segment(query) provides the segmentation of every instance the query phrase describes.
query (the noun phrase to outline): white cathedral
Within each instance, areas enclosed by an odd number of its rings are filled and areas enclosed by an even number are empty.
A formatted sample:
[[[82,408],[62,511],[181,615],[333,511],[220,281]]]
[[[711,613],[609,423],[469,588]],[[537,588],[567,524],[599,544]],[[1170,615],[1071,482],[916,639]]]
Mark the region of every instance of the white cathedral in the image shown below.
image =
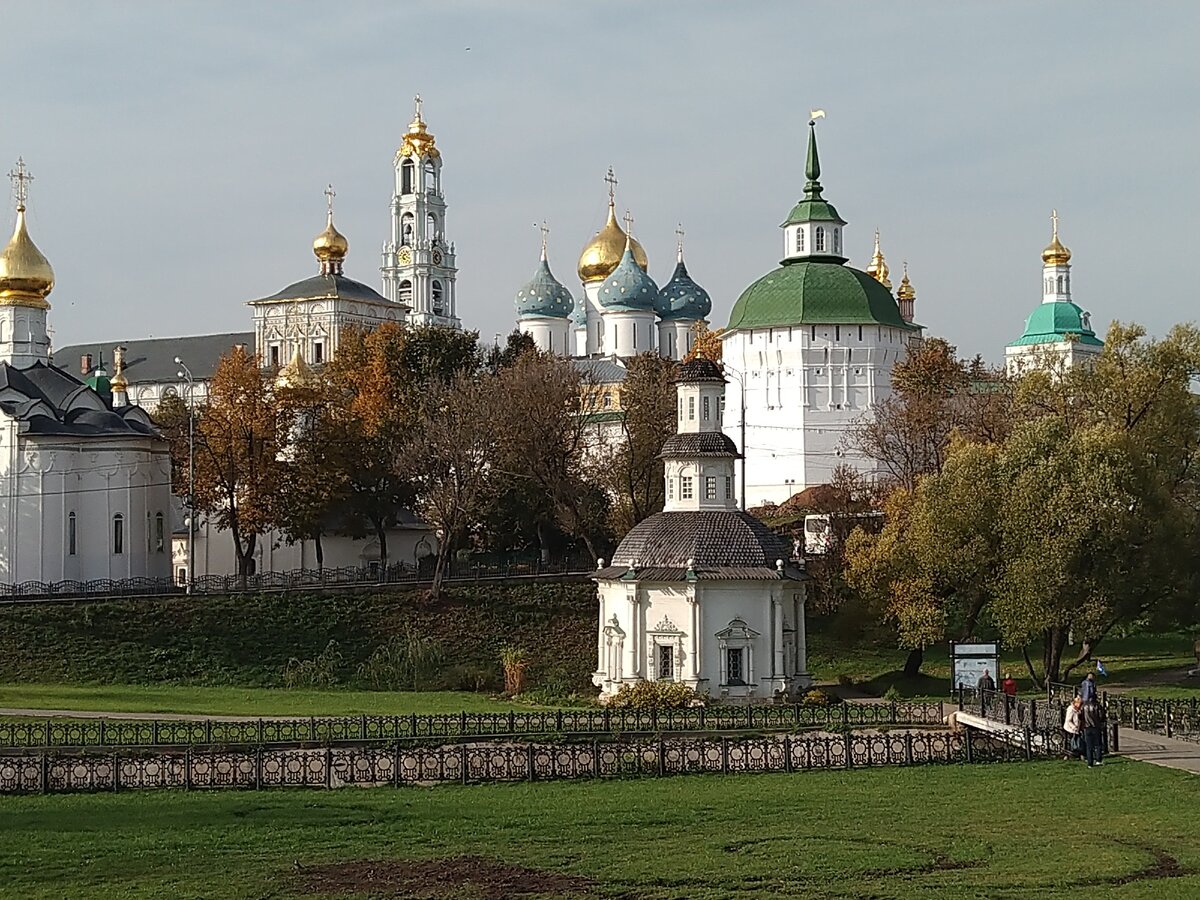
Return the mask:
[[[129,404],[122,378],[86,383],[49,363],[48,298],[54,286],[54,270],[28,234],[25,216],[29,175],[21,160],[12,174],[16,187],[16,224],[11,238],[0,255],[0,585],[169,577],[171,570],[171,494],[169,448],[143,408]]]

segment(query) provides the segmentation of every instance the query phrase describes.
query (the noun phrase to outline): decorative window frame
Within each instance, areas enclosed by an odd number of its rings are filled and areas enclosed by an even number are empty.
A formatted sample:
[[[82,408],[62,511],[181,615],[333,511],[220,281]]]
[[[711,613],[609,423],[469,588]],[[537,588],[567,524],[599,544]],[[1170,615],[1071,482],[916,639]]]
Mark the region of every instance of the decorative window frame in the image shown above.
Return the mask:
[[[653,629],[646,630],[647,648],[647,680],[652,681],[665,680],[658,671],[658,647],[669,646],[673,648],[672,659],[674,671],[669,680],[677,682],[682,681],[684,654],[684,640],[687,636],[665,615]]]
[[[719,647],[719,684],[722,689],[731,688],[735,690],[752,690],[755,684],[755,668],[754,647],[756,639],[760,637],[760,633],[751,629],[745,621],[739,617],[734,617],[725,628],[715,634]],[[727,651],[731,649],[741,649],[745,651],[744,665],[745,673],[744,684],[728,684],[727,659]]]

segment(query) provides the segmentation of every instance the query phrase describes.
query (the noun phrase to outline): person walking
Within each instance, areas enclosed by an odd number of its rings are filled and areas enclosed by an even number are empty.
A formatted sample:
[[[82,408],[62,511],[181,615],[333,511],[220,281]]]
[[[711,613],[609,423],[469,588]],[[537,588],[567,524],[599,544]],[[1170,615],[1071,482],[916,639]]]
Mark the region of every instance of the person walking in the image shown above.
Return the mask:
[[[1085,758],[1088,767],[1098,766],[1103,764],[1103,747],[1105,714],[1103,708],[1095,698],[1082,702],[1081,709]]]
[[[978,680],[977,685],[977,690],[980,702],[980,714],[986,718],[987,713],[987,709],[991,694],[995,692],[996,688],[996,684],[989,670],[985,669],[982,675]]]
[[[1085,704],[1090,701],[1096,700],[1097,696],[1096,681],[1094,672],[1089,672],[1080,685],[1079,692],[1079,696]]]
[[[1001,688],[1004,694],[1010,697],[1016,697],[1018,690],[1018,685],[1016,679],[1012,676],[1010,672],[1005,672],[1004,678],[1001,684]]]
[[[1063,728],[1065,735],[1065,747],[1069,758],[1079,759],[1083,753],[1082,742],[1082,727],[1081,711],[1082,703],[1079,697],[1075,697],[1070,705],[1066,708],[1063,724]]]

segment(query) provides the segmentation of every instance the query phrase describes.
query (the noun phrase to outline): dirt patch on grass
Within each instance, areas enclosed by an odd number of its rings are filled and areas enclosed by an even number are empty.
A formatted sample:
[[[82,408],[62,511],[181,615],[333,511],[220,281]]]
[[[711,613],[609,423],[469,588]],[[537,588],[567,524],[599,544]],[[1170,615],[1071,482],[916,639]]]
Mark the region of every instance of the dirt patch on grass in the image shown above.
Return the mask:
[[[1117,843],[1142,850],[1150,855],[1154,861],[1136,872],[1126,875],[1118,876],[1087,883],[1099,885],[1121,885],[1144,881],[1183,877],[1194,874],[1196,870],[1180,864],[1178,860],[1164,850],[1125,841],[1117,841]]]
[[[453,897],[475,896],[492,900],[514,900],[534,894],[587,895],[594,883],[589,879],[538,870],[483,857],[467,855],[435,860],[359,860],[297,869],[298,889],[303,893],[316,895],[365,894],[372,896],[434,900]]]

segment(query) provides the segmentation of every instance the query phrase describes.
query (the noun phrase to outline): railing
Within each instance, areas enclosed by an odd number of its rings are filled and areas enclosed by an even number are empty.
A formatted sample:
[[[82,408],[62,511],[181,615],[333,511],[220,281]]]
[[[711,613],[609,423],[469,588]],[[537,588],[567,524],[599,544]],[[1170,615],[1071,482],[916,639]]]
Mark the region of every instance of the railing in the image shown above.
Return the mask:
[[[453,738],[458,739],[555,735],[577,736],[718,731],[775,731],[818,728],[844,730],[856,727],[940,726],[943,722],[940,702],[904,702],[882,703],[851,702],[830,706],[789,705],[705,707],[682,709],[567,709],[523,712],[390,716],[372,715],[244,720],[174,720],[47,719],[43,721],[0,721],[0,748],[47,748],[148,747],[253,743],[257,745],[340,744],[385,741]]]
[[[1164,699],[1141,697],[1128,694],[1105,694],[1104,699],[1110,722],[1136,730],[1194,742],[1200,742],[1200,701],[1195,697],[1184,699]]]
[[[397,563],[382,570],[360,567],[291,570],[240,577],[236,575],[206,575],[195,578],[192,593],[205,595],[355,586],[412,585],[432,582],[432,565],[423,565],[416,568]],[[170,577],[117,579],[67,580],[47,583],[30,581],[13,584],[0,584],[0,597],[14,602],[93,597],[134,597],[182,595],[185,587]],[[445,578],[446,582],[457,582],[513,578],[588,574],[595,566],[587,555],[574,555],[549,562],[518,557],[496,560],[448,560]]]
[[[496,742],[428,747],[402,744],[312,749],[275,749],[259,746],[201,750],[190,747],[172,751],[129,748],[105,753],[62,754],[49,751],[0,755],[0,793],[61,793],[173,788],[192,789],[295,787],[333,788],[345,785],[428,785],[448,783],[649,777],[689,774],[791,773],[810,770],[1025,759],[1045,755],[1055,737],[1048,732],[1032,741],[1030,729],[1023,729],[1024,739],[975,731],[947,731],[789,735],[735,739],[724,737],[685,737],[574,742],[562,741],[530,743]]]

